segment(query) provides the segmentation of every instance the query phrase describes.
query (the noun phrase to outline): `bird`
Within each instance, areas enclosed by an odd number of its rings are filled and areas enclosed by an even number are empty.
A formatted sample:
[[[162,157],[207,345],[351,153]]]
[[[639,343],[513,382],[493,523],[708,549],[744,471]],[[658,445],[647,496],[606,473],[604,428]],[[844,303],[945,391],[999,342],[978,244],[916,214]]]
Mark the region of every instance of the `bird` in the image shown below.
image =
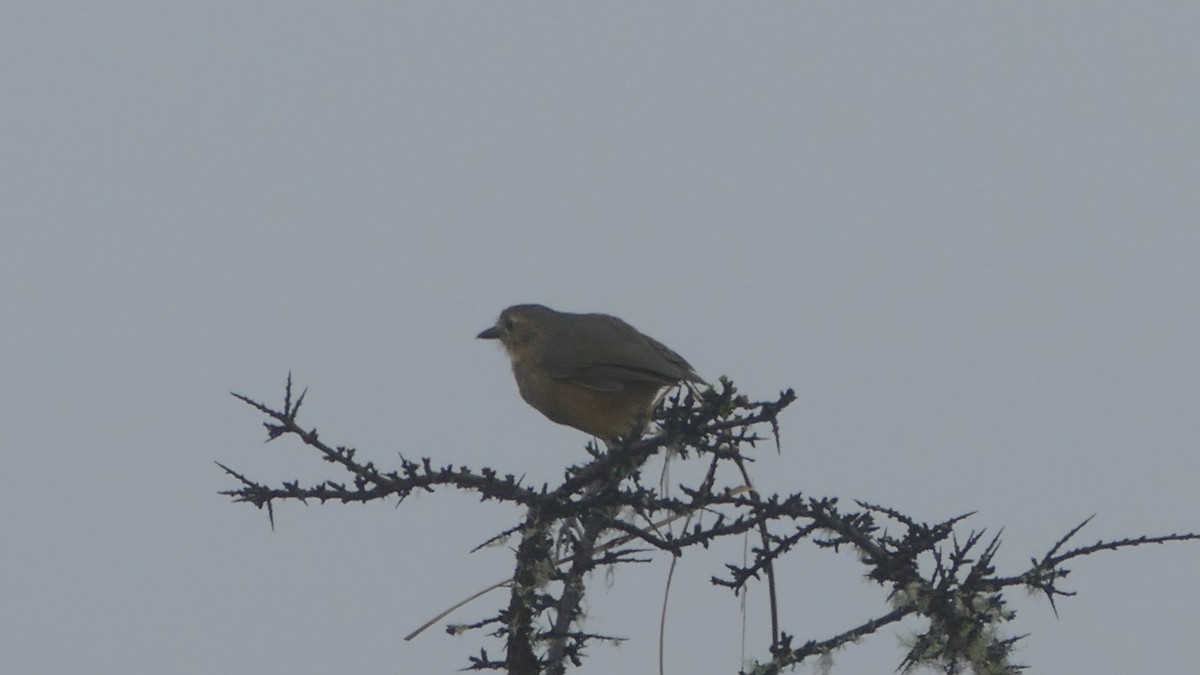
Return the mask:
[[[539,304],[519,304],[504,309],[494,324],[478,334],[477,338],[498,340],[507,352],[520,395],[531,406],[556,423],[568,426],[610,442],[639,430],[648,418],[659,393],[665,388],[682,383],[706,384],[687,360],[658,341],[642,333],[621,319],[607,314],[559,312]]]

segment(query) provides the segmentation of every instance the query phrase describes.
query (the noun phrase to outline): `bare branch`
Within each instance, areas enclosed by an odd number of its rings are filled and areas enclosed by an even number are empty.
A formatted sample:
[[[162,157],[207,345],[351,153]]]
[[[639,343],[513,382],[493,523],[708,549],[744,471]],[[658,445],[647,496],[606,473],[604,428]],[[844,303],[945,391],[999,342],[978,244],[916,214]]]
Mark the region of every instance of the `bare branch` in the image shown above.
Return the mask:
[[[920,618],[922,629],[907,643],[900,670],[932,667],[947,673],[1015,673],[1021,668],[1010,661],[1018,636],[1005,636],[1005,625],[1017,617],[1002,593],[1017,585],[1043,592],[1054,608],[1056,598],[1074,594],[1057,586],[1070,572],[1063,564],[1100,552],[1148,545],[1200,540],[1200,534],[1143,535],[1066,549],[1091,518],[1074,527],[1020,573],[999,575],[994,563],[1002,539],[981,529],[961,531],[971,512],[928,524],[890,507],[859,501],[844,510],[836,497],[809,497],[799,494],[761,494],[752,487],[750,467],[757,444],[770,436],[779,450],[779,416],[796,398],[790,389],[773,400],[752,402],[723,377],[717,387],[680,389],[665,398],[653,418],[658,427],[649,435],[616,440],[606,450],[590,443],[587,462],[567,468],[558,486],[525,487],[518,472],[502,474],[494,469],[438,466],[429,457],[413,461],[400,457],[398,467],[385,470],[359,458],[355,448],[330,445],[296,419],[307,390],[294,397],[290,372],[279,410],[237,393],[233,395],[266,417],[267,441],[291,436],[335,467],[337,474],[309,486],[286,480],[270,486],[218,462],[237,485],[221,494],[266,510],[273,528],[275,502],[368,502],[393,498],[401,503],[414,492],[453,488],[489,501],[522,506],[527,515],[474,549],[518,538],[513,575],[451,607],[409,635],[408,639],[489,590],[509,586],[508,604],[476,622],[448,626],[451,633],[486,629],[503,644],[504,659],[491,658],[483,648],[468,660],[470,670],[498,670],[521,675],[559,674],[582,663],[586,645],[623,639],[583,630],[583,609],[590,573],[600,567],[645,562],[658,550],[676,557],[687,550],[754,532],[758,540],[747,560],[727,564],[710,582],[737,593],[763,579],[768,587],[772,632],[769,651],[748,673],[778,673],[815,658],[821,659],[906,617]],[[889,611],[801,645],[778,624],[774,563],[807,543],[819,550],[851,550],[864,576],[888,590]],[[680,461],[702,461],[707,468],[702,479],[667,490],[642,483],[641,473],[647,459],[669,453]],[[693,521],[690,516],[702,512],[712,517]],[[669,525],[684,519],[677,532]]]

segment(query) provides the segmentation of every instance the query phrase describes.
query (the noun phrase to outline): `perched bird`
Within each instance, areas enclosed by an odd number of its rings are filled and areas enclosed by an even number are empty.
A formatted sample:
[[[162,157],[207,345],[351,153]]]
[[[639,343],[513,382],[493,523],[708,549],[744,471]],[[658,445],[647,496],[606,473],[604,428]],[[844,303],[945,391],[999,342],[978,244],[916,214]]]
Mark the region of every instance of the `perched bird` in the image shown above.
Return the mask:
[[[683,382],[705,383],[688,362],[680,355],[616,317],[597,313],[582,314],[559,312],[538,304],[523,304],[504,309],[495,324],[478,334],[478,338],[499,340],[507,351],[522,399],[553,421],[570,426],[608,441],[632,431],[647,420],[657,396],[663,388]]]

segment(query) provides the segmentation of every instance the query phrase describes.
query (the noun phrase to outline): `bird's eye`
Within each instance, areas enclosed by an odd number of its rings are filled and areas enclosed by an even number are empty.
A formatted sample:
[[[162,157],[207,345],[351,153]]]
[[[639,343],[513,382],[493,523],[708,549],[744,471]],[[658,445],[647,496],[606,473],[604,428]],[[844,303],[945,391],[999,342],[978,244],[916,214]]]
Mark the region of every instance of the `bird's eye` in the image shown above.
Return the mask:
[[[506,317],[502,319],[502,325],[506,331],[511,331],[514,327],[514,320],[510,317]]]

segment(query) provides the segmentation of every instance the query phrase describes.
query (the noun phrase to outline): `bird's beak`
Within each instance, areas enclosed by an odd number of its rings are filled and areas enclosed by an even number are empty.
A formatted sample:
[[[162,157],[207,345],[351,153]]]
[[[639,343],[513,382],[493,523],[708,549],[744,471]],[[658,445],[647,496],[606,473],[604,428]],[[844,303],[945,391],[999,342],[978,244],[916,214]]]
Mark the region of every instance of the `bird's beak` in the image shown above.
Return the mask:
[[[480,332],[477,336],[477,339],[499,339],[500,336],[498,331],[494,325]]]

